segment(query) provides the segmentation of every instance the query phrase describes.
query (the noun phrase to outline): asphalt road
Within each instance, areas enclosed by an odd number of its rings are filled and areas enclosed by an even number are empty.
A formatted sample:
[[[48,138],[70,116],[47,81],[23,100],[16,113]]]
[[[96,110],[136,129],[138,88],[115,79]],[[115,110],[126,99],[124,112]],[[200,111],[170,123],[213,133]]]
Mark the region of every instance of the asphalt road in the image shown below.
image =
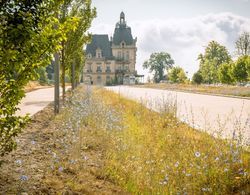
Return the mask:
[[[23,116],[27,114],[31,114],[29,115],[31,116],[35,114],[43,109],[50,103],[54,101],[54,89],[53,87],[51,88],[40,89],[27,93],[26,94],[26,95],[22,100],[20,105],[19,106],[20,110],[16,113],[18,116]],[[65,88],[68,89],[69,87]],[[61,89],[60,92],[62,91]]]
[[[128,98],[136,100],[144,104],[149,108],[157,111],[168,108],[168,103],[173,103],[177,104],[177,117],[183,121],[196,128],[207,132],[215,136],[219,134],[224,138],[231,138],[234,136],[243,135],[244,140],[244,144],[250,144],[250,100],[245,99],[225,97],[190,93],[172,91],[156,89],[143,88],[139,88],[124,86],[117,86],[113,87],[105,87],[108,89]]]

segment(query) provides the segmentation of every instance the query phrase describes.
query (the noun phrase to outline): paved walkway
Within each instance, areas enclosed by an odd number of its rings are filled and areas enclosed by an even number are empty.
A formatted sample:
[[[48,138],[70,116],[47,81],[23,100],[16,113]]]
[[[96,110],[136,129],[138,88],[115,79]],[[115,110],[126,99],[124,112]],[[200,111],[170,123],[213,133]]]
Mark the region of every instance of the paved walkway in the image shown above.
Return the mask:
[[[26,97],[22,99],[21,103],[19,106],[20,110],[16,113],[18,114],[16,115],[23,116],[27,114],[33,115],[45,108],[48,104],[54,101],[54,89],[53,87],[51,88],[40,89],[27,93],[26,92]],[[68,89],[69,87],[65,88]]]
[[[169,102],[177,103],[177,117],[186,122],[190,125],[198,129],[201,129],[216,135],[219,131],[222,136],[228,138],[232,138],[234,130],[238,135],[240,131],[244,138],[244,142],[250,145],[250,100],[246,100],[242,99],[207,95],[189,93],[172,91],[155,89],[144,88],[140,88],[124,86],[118,86],[114,87],[105,87],[108,89],[117,92],[124,96],[141,102],[148,107],[157,111],[165,107]]]

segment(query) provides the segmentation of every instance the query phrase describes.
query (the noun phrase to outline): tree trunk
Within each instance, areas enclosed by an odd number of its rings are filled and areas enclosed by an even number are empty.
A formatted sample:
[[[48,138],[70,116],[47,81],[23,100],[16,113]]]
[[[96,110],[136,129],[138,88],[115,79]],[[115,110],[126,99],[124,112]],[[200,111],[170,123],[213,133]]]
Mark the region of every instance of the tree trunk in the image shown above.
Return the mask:
[[[61,79],[62,79],[61,83],[62,81],[62,97],[63,103],[64,105],[65,97],[65,41],[62,41],[62,48],[61,52],[62,52],[61,56],[62,54],[61,58],[62,57],[61,62],[62,64],[61,63],[62,72]],[[62,17],[62,21],[65,22],[66,13],[67,5],[67,3],[66,5],[64,1],[64,3],[62,13],[63,14]]]
[[[63,40],[62,44],[62,48],[61,53],[62,51],[62,56],[60,57],[62,57],[61,61],[62,75],[61,74],[62,82],[61,80],[62,84],[62,94],[63,104],[65,100],[65,43]]]
[[[54,87],[55,87],[54,94],[54,113],[57,114],[59,113],[59,109],[60,105],[59,101],[60,93],[60,72],[59,53],[55,53],[54,56],[55,56],[54,67],[54,78],[55,82]]]
[[[76,89],[75,88],[75,65],[76,64],[72,63],[71,72],[71,80],[72,90]]]

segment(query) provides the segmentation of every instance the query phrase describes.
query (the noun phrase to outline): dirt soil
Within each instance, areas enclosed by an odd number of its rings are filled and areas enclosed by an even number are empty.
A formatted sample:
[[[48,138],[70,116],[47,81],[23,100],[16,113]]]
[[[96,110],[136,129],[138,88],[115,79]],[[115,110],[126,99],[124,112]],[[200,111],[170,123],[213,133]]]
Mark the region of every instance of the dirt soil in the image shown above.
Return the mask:
[[[52,158],[51,151],[54,151],[53,154],[64,154],[63,148],[59,146],[55,140],[62,139],[60,132],[60,125],[55,120],[53,112],[53,106],[51,103],[49,106],[32,117],[32,121],[24,131],[18,136],[18,146],[16,150],[0,159],[1,164],[0,171],[0,194],[21,194],[25,195],[30,194],[126,194],[123,190],[110,181],[106,179],[99,174],[102,171],[104,164],[102,147],[89,148],[84,154],[89,157],[82,162],[81,163],[81,180],[79,180],[79,174],[72,169],[59,170],[51,171],[51,165],[49,164]]]

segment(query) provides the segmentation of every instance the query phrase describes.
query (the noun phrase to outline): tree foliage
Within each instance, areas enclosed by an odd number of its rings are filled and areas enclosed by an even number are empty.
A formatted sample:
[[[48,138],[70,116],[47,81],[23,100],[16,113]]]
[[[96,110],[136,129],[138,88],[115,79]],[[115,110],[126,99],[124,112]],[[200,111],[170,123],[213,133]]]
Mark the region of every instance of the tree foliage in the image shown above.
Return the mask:
[[[250,56],[242,56],[244,57],[240,57],[235,63],[232,69],[232,72],[234,77],[237,82],[244,82],[248,81],[249,75],[250,74],[248,74],[250,70],[249,71],[250,64],[249,66],[250,60]]]
[[[200,54],[198,58],[199,61],[200,59],[200,70],[203,80],[203,82],[208,83],[214,83],[219,82],[218,70],[223,63],[229,63],[231,60],[231,58],[228,51],[225,47],[214,41],[211,41],[208,45],[205,50],[205,54]]]
[[[180,67],[176,66],[178,67],[174,67],[170,69],[169,76],[169,80],[175,83],[184,83],[187,79],[187,77],[184,70]]]
[[[241,56],[250,55],[250,34],[249,32],[245,32],[241,34],[236,42],[236,47],[238,55]]]
[[[248,81],[250,81],[250,56],[248,56],[246,60],[246,66],[248,77]]]
[[[38,80],[40,84],[47,84],[48,82],[48,78],[46,70],[46,67],[42,67],[44,66],[40,67],[36,70],[37,74],[37,76],[36,80]]]
[[[76,18],[78,22],[77,26],[74,30],[67,33],[67,40],[63,40],[61,43],[61,48],[60,55],[62,72],[61,75],[61,79],[63,91],[63,99],[65,95],[65,78],[67,72],[70,78],[72,75],[71,68],[74,64],[75,70],[75,81],[79,80],[80,74],[83,68],[84,60],[83,45],[87,43],[90,39],[90,35],[86,32],[90,27],[92,20],[96,16],[96,12],[95,8],[91,8],[91,0],[64,0],[61,9],[60,21],[62,24],[66,22],[72,18]]]
[[[197,84],[201,84],[203,81],[203,79],[200,71],[198,71],[195,73],[194,74],[192,78],[192,83]]]
[[[144,62],[143,67],[145,69],[149,69],[150,72],[154,72],[154,81],[158,83],[159,82],[163,79],[165,69],[166,70],[168,70],[173,67],[174,61],[169,53],[163,52],[159,52],[161,53],[155,53],[151,54],[150,59]]]
[[[22,117],[16,116],[15,114],[18,109],[18,105],[24,96],[24,86],[37,75],[37,70],[41,67],[48,65],[51,61],[52,55],[56,50],[60,49],[60,42],[66,39],[67,32],[73,29],[77,22],[74,18],[72,18],[62,25],[59,22],[55,16],[59,8],[61,1],[44,0],[32,1],[10,0],[1,1],[0,12],[0,91],[0,155],[3,155],[11,151],[16,145],[14,138],[18,134],[28,121],[28,116]]]
[[[91,8],[91,1],[81,0],[77,0],[72,4],[72,8],[68,15],[71,17],[77,17],[79,20],[78,25],[75,31],[68,34],[68,37],[66,42],[65,43],[65,64],[66,70],[70,75],[72,78],[72,70],[71,68],[74,63],[75,68],[75,72],[76,74],[73,82],[75,82],[79,81],[81,75],[79,74],[82,72],[84,63],[84,57],[83,46],[91,40],[91,36],[87,32],[87,31],[90,27],[91,23],[93,19],[96,15],[96,10]]]
[[[232,62],[230,63],[225,63],[221,65],[218,71],[219,76],[219,80],[221,83],[228,84],[232,84],[234,82],[233,69],[234,63]]]

